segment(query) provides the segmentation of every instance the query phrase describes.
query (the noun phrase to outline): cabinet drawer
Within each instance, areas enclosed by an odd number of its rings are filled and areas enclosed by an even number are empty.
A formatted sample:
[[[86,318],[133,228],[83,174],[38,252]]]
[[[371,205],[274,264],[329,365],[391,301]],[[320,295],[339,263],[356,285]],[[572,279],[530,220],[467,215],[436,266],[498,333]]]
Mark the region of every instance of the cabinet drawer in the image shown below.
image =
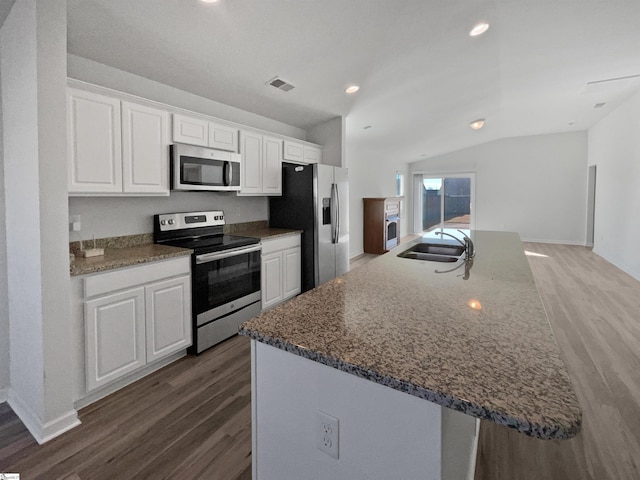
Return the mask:
[[[84,297],[87,298],[120,290],[162,279],[190,273],[190,255],[176,259],[150,263],[146,265],[138,266],[90,276],[84,279]]]
[[[290,235],[274,238],[276,239],[263,239],[261,243],[262,243],[262,254],[263,256],[276,251],[279,251],[300,246],[301,242],[300,239],[300,234],[294,234]]]

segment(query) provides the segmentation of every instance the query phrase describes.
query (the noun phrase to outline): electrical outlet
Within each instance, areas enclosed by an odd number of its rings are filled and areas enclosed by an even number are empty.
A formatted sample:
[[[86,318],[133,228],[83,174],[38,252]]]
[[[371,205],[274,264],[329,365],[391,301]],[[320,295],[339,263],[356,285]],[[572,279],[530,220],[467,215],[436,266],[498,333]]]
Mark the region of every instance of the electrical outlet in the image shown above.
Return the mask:
[[[318,410],[316,418],[316,430],[317,448],[324,452],[335,459],[339,459],[339,420],[335,417]]]
[[[71,215],[69,219],[70,229],[72,231],[80,231],[81,229],[81,216],[79,215]]]

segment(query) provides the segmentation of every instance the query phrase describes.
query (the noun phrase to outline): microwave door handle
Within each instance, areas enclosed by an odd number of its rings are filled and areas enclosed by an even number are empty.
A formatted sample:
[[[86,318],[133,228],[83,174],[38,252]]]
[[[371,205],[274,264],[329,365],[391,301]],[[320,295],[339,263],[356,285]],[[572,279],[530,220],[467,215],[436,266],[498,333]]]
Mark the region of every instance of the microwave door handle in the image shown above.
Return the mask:
[[[224,173],[223,180],[224,186],[230,186],[232,181],[232,170],[231,165],[229,161],[225,161],[224,164]]]

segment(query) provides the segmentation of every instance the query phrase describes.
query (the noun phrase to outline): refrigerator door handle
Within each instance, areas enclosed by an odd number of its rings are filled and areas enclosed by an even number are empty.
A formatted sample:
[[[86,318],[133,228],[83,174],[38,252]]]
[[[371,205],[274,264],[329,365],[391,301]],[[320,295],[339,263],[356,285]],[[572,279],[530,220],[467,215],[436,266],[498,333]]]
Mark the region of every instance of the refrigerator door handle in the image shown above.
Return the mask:
[[[340,228],[341,224],[340,213],[341,208],[340,207],[340,199],[338,186],[339,185],[335,184],[336,200],[336,229],[335,242],[333,243],[339,243],[340,233]]]
[[[331,242],[335,244],[337,239],[337,204],[337,186],[334,182],[331,185],[331,202],[330,209],[331,231]]]

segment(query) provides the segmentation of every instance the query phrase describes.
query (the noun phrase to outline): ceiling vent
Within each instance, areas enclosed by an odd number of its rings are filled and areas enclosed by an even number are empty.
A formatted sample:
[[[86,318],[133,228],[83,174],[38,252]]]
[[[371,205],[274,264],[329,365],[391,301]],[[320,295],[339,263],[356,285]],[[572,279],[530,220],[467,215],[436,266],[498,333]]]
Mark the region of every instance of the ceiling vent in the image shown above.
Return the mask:
[[[295,86],[279,77],[275,77],[267,82],[267,84],[272,86],[285,92],[287,92],[295,88]]]

